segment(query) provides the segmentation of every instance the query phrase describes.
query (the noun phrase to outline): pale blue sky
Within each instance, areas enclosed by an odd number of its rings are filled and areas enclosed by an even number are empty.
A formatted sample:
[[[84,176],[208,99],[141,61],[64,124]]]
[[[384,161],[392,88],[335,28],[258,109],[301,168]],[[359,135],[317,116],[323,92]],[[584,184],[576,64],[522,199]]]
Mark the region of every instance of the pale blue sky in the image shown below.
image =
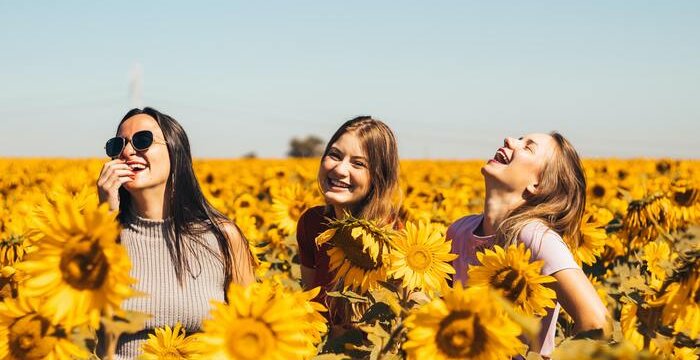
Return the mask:
[[[614,156],[659,156],[700,158],[700,2],[694,1],[262,1],[181,2],[173,1],[120,1],[109,4],[93,1],[0,1],[0,156],[102,156],[104,141],[113,134],[120,117],[130,108],[129,75],[137,65],[143,69],[143,102],[179,119],[189,134],[195,157],[236,157],[253,150],[262,157],[283,157],[291,137],[315,134],[327,139],[345,119],[368,113],[384,120],[395,130],[403,158],[490,158],[506,136],[539,131],[559,130],[573,142],[583,157]]]

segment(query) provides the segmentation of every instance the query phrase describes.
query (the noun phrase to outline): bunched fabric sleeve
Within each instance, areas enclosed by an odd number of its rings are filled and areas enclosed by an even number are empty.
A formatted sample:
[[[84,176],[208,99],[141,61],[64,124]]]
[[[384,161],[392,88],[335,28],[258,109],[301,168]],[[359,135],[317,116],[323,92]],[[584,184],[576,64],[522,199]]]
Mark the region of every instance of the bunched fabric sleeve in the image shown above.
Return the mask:
[[[551,275],[561,270],[573,268],[580,268],[576,262],[569,248],[560,236],[541,222],[533,221],[524,226],[520,233],[518,238],[520,242],[524,243],[532,252],[531,261],[542,260],[544,263],[541,272],[544,275]]]

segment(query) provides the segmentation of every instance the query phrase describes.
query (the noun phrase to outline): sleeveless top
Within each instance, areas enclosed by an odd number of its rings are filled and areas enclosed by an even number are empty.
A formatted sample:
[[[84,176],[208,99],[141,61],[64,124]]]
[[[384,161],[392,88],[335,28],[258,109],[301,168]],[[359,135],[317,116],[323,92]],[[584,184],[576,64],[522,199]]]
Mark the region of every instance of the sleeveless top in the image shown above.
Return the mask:
[[[225,280],[223,260],[217,239],[213,232],[209,231],[196,235],[204,246],[191,242],[194,255],[189,263],[192,273],[186,271],[183,275],[183,286],[179,285],[167,245],[175,240],[172,219],[158,220],[145,219],[134,215],[123,227],[121,234],[121,243],[126,249],[132,264],[130,275],[138,281],[133,287],[144,295],[126,299],[122,304],[122,309],[143,312],[153,316],[146,321],[144,329],[134,334],[124,334],[119,338],[116,354],[118,360],[133,359],[142,353],[141,346],[156,327],[173,326],[179,321],[188,334],[200,331],[203,320],[209,317],[211,299],[224,303],[224,286]]]

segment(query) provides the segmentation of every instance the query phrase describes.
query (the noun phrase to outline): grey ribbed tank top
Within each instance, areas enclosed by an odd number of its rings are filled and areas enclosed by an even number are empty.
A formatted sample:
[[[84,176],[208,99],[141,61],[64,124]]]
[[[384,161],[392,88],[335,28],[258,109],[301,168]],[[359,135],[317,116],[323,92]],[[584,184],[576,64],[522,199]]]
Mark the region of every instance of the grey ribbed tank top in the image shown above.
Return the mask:
[[[210,300],[224,301],[224,277],[223,262],[202,246],[193,246],[199,261],[190,260],[191,274],[185,272],[183,286],[179,286],[173,264],[168,251],[168,243],[174,241],[174,234],[171,220],[153,220],[132,216],[131,220],[124,224],[121,234],[121,243],[126,249],[132,264],[130,275],[138,281],[133,287],[147,296],[130,298],[123,302],[122,307],[127,310],[143,312],[152,315],[141,332],[134,334],[122,335],[118,342],[116,360],[133,359],[141,353],[141,346],[156,327],[171,326],[180,321],[188,334],[201,330],[202,319],[209,318]],[[219,258],[221,252],[215,236],[211,231],[198,235]]]

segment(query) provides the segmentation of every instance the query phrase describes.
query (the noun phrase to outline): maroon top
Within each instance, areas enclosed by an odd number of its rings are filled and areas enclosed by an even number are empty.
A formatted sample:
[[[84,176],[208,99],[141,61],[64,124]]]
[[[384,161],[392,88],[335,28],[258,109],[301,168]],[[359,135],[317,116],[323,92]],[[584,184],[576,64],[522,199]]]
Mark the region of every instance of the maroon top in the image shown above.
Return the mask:
[[[327,252],[331,247],[331,243],[327,242],[318,247],[315,241],[316,237],[328,229],[328,219],[333,217],[332,209],[330,214],[326,213],[325,206],[318,206],[309,209],[302,214],[297,225],[297,241],[299,249],[300,264],[306,267],[315,269],[315,277],[311,283],[312,289],[321,285],[321,292],[318,299],[324,298],[326,290],[325,287],[333,281],[333,275],[329,269],[329,263],[330,259]]]
[[[318,247],[315,240],[318,235],[329,229],[329,219],[334,219],[334,212],[332,208],[326,213],[326,206],[316,206],[305,211],[301,216],[297,224],[297,241],[299,249],[299,256],[301,265],[310,268],[315,269],[315,277],[311,282],[311,288],[321,287],[319,294],[313,300],[322,304],[329,306],[326,300],[326,293],[332,290],[333,280],[335,273],[330,271],[330,258],[327,253],[332,247],[332,242],[329,241]],[[332,319],[328,312],[324,312],[323,314],[331,324],[343,324],[342,314],[335,314]],[[397,231],[403,229],[403,222],[397,221],[394,227]]]
[[[331,242],[327,242],[318,247],[315,241],[316,237],[329,228],[328,223],[328,218],[334,219],[334,213],[332,207],[328,213],[325,206],[318,206],[309,209],[302,214],[297,225],[297,240],[301,265],[310,268],[315,269],[315,277],[311,283],[312,288],[322,286],[320,298],[322,298],[321,294],[325,295],[326,287],[332,282],[334,275],[329,268],[330,259],[327,253],[328,250],[332,248]],[[394,225],[394,230],[402,230],[404,227],[402,221],[397,221]]]

